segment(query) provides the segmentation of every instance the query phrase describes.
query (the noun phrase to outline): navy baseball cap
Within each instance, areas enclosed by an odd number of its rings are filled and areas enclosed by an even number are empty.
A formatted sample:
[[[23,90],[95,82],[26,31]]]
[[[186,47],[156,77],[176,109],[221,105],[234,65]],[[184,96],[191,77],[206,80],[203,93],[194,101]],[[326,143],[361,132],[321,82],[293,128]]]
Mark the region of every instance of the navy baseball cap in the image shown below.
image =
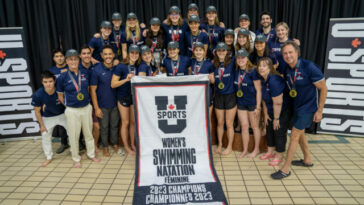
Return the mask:
[[[121,14],[117,12],[116,12],[112,14],[112,18],[110,19],[115,20],[122,20]]]
[[[141,47],[140,51],[141,49],[141,54],[143,54],[147,52],[151,52],[150,48],[146,45],[141,46]]]
[[[234,35],[234,31],[231,29],[226,29],[224,33],[225,37],[227,35]]]
[[[204,49],[204,44],[201,42],[197,42],[194,44],[194,48],[200,47],[200,48]]]
[[[167,48],[179,48],[179,43],[175,41],[171,41],[170,43],[169,41]]]
[[[200,18],[196,15],[191,15],[189,18],[189,23],[193,22],[197,22],[200,23]]]
[[[73,56],[77,56],[78,58],[79,54],[78,51],[74,49],[71,49],[67,50],[65,57],[66,58]]]
[[[246,14],[241,14],[239,17],[239,21],[243,19],[249,20],[250,22],[250,19],[248,15]]]
[[[131,14],[130,12],[127,16],[127,19],[137,19],[137,18],[136,14],[131,12]]]
[[[160,26],[161,22],[160,19],[156,17],[153,17],[150,21],[150,25],[157,24],[159,24]]]
[[[247,30],[243,28],[241,28],[240,30],[239,28],[238,35],[242,35],[249,36],[250,34],[251,33]]]
[[[198,8],[197,4],[193,3],[191,3],[190,5],[189,3],[188,10],[193,9],[199,10],[198,9]]]
[[[140,50],[139,46],[135,45],[130,45],[128,52],[130,53],[131,52],[135,51],[139,53],[140,51]]]
[[[260,34],[256,36],[255,41],[256,42],[266,42],[266,38],[265,35],[261,34]]]
[[[243,47],[242,49],[238,50],[235,55],[238,56],[246,57],[250,55],[249,54]]]
[[[210,6],[206,9],[206,13],[211,12],[217,12],[217,10],[215,6]]]
[[[216,47],[216,50],[227,50],[227,45],[223,42],[219,42]]]
[[[169,14],[173,12],[180,13],[182,12],[180,11],[179,7],[175,6],[171,6],[173,7],[170,7],[169,12]]]
[[[101,26],[101,28],[110,28],[111,29],[112,28],[112,24],[108,21],[102,21]]]

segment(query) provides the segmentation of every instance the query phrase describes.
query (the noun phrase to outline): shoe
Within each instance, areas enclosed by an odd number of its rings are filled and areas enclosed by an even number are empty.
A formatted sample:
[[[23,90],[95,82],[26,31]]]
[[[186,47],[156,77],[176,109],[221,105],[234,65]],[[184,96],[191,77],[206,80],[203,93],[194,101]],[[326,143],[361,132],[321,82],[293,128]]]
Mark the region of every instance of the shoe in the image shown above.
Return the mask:
[[[81,145],[80,143],[79,147],[79,151],[81,151],[86,149],[85,145]]]
[[[125,154],[124,150],[121,148],[119,148],[117,153],[121,156],[124,156]]]
[[[280,170],[278,170],[278,171],[272,174],[271,175],[272,178],[275,179],[282,179],[287,177],[290,176],[291,172],[290,172],[287,174],[285,173]]]
[[[305,163],[303,159],[299,159],[301,160],[294,160],[290,163],[295,166],[312,167],[314,164],[309,164]]]
[[[61,144],[61,145],[56,151],[57,154],[61,154],[62,153],[68,148],[69,148],[69,145],[67,145]]]

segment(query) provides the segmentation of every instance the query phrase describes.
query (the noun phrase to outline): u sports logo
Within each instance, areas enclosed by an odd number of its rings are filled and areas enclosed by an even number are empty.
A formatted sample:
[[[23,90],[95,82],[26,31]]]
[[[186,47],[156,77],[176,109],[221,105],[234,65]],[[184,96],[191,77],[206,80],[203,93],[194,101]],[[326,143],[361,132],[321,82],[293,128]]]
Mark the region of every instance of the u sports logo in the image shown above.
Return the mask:
[[[166,134],[177,133],[181,133],[186,127],[186,114],[187,96],[174,96],[174,104],[170,104],[168,101],[168,96],[155,96],[155,105],[157,106],[158,126],[161,131],[162,131]],[[169,124],[168,120],[175,120],[178,122],[175,124]]]

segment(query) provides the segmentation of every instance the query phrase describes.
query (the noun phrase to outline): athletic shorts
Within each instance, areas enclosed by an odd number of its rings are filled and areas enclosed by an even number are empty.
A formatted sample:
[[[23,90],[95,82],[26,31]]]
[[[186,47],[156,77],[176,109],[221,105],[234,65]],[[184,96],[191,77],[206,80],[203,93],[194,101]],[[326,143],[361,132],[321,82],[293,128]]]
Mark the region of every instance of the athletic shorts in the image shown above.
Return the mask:
[[[238,110],[246,110],[250,112],[254,111],[256,108],[256,106],[250,106],[238,105]]]
[[[315,113],[294,113],[293,116],[293,126],[297,129],[302,130],[306,128],[310,127],[313,121],[313,117]]]
[[[132,97],[131,95],[129,96],[118,97],[118,100],[122,106],[126,107],[130,107],[130,105],[133,105]]]
[[[226,110],[234,108],[236,105],[236,98],[235,93],[230,93],[232,94],[225,94],[219,95],[221,94],[215,94],[214,105],[216,109],[221,109]]]

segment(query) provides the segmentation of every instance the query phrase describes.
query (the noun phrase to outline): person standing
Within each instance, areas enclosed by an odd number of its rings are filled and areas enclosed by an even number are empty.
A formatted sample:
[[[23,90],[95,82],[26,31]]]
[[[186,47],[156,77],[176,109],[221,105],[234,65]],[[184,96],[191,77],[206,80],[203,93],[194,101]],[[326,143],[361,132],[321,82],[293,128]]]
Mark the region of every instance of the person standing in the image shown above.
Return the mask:
[[[56,79],[54,75],[50,71],[46,71],[41,74],[41,79],[43,87],[37,90],[33,95],[31,105],[34,105],[35,114],[40,126],[40,130],[42,137],[42,145],[44,153],[46,157],[46,161],[42,163],[42,168],[48,165],[52,160],[53,155],[52,148],[52,144],[51,139],[53,130],[56,125],[62,126],[64,129],[66,126],[66,122],[64,112],[65,108],[58,98],[55,85]]]
[[[59,100],[66,106],[65,115],[66,116],[67,130],[69,135],[69,139],[71,147],[72,158],[75,163],[75,168],[80,168],[82,167],[80,162],[81,158],[79,154],[79,140],[81,129],[82,129],[85,140],[88,158],[95,162],[100,162],[101,160],[95,157],[95,151],[94,140],[92,134],[92,106],[90,105],[89,86],[89,76],[88,71],[79,68],[79,54],[75,49],[71,49],[66,52],[66,60],[69,70],[61,74],[61,75],[57,80],[57,91]]]
[[[270,176],[274,179],[281,179],[289,176],[290,174],[291,165],[296,166],[311,167],[313,166],[312,159],[309,152],[307,137],[305,135],[305,128],[308,128],[314,122],[321,122],[323,110],[327,95],[328,89],[325,82],[325,78],[319,67],[312,62],[299,57],[300,49],[296,43],[292,41],[286,41],[281,48],[284,60],[287,64],[284,73],[284,77],[290,90],[289,93],[290,97],[293,98],[293,125],[290,137],[290,141],[286,157],[286,160],[282,168]],[[292,160],[296,152],[298,144],[299,144],[305,158],[298,160]],[[318,96],[318,90],[319,92],[319,99]]]
[[[262,27],[262,28],[259,29],[255,31],[256,36],[257,35],[261,34],[265,36],[266,37],[266,41],[267,43],[270,41],[274,41],[276,37],[276,32],[274,28],[272,28],[272,17],[270,12],[266,11],[265,11],[261,13],[260,18],[260,23]]]
[[[93,64],[95,64],[101,62],[102,62],[101,53],[102,47],[105,45],[112,45],[114,41],[112,34],[111,36],[112,30],[112,24],[108,21],[102,21],[100,28],[101,36],[99,37],[93,37],[90,41],[88,45],[91,47],[92,52],[92,56],[91,60]],[[114,54],[117,54],[117,48],[113,46],[113,50]],[[119,62],[117,61],[113,63],[116,64]]]

